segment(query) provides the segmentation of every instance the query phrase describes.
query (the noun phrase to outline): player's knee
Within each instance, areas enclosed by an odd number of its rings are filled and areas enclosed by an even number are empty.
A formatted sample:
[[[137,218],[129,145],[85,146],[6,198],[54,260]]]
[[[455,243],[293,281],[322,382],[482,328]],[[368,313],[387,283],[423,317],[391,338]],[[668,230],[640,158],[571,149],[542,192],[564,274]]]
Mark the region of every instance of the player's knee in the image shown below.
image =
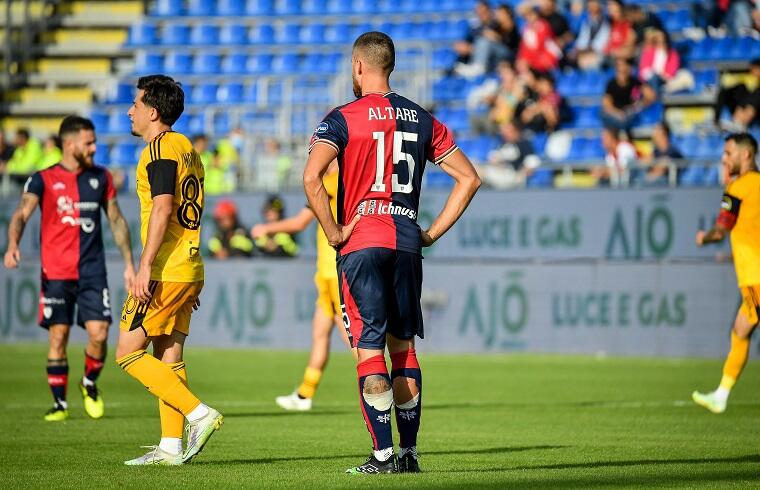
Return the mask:
[[[390,385],[385,377],[378,375],[370,375],[365,379],[362,391],[362,395],[366,403],[375,409],[381,411],[388,411],[394,402],[393,392]]]
[[[106,327],[101,329],[97,329],[89,332],[89,339],[91,343],[97,346],[101,347],[106,343],[108,335],[108,331]]]

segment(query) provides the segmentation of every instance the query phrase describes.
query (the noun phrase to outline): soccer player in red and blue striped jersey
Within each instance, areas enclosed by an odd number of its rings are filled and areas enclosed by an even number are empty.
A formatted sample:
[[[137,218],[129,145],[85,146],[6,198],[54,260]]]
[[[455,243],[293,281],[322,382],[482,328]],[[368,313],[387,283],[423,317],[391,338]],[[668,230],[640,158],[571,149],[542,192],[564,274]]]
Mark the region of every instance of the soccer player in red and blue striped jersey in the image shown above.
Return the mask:
[[[422,281],[421,247],[431,245],[453,225],[465,210],[481,183],[469,159],[457,147],[449,130],[419,105],[391,91],[388,80],[395,64],[395,50],[391,38],[381,32],[367,32],[354,41],[352,57],[352,74],[357,100],[332,110],[315,129],[304,175],[304,187],[311,208],[316,215],[331,245],[337,248],[338,274],[344,321],[352,346],[359,348],[357,369],[362,412],[373,442],[373,453],[366,463],[348,470],[349,473],[370,473],[417,472],[417,434],[420,424],[422,377],[415,350],[415,336],[424,337],[420,300]],[[427,161],[433,162],[454,178],[455,184],[443,209],[427,230],[420,230],[417,219],[423,171]],[[339,164],[339,180],[337,222],[332,216],[322,177],[331,161],[337,157]],[[394,454],[390,412],[394,403],[400,442],[398,465]],[[390,355],[392,368],[389,376],[385,359],[386,345]]]
[[[111,176],[107,169],[93,164],[96,147],[95,128],[89,119],[76,116],[63,118],[59,131],[63,149],[61,162],[32,175],[25,184],[20,204],[12,216],[8,228],[8,246],[3,261],[7,268],[16,268],[21,258],[18,246],[27,222],[39,204],[41,212],[40,238],[41,286],[39,313],[39,325],[48,330],[50,343],[47,367],[48,381],[54,400],[54,406],[45,416],[46,421],[61,421],[68,418],[66,395],[68,377],[67,344],[76,306],[78,324],[87,330],[89,339],[85,352],[85,373],[79,385],[86,411],[91,418],[103,417],[104,405],[95,383],[104,364],[108,328],[111,322],[111,302],[108,288],[101,225],[101,211],[105,210],[117,245],[125,261],[124,279],[128,289],[134,276],[129,229],[117,203]]]

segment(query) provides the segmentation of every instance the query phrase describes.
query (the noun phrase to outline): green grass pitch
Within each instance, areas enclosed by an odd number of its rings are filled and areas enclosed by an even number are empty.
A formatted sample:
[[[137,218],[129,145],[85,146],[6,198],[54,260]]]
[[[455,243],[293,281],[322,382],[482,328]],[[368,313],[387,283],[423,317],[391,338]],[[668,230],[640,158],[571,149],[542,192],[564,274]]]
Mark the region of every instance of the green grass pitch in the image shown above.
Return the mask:
[[[186,355],[191,386],[200,397],[223,412],[226,424],[192,463],[182,467],[124,467],[122,461],[141,454],[141,445],[156,444],[160,435],[156,400],[135,381],[116,368],[111,356],[100,382],[107,405],[106,417],[98,422],[86,418],[76,384],[82,370],[82,346],[70,347],[70,419],[64,423],[45,423],[41,417],[51,402],[44,376],[45,345],[1,345],[0,354],[0,488],[188,488],[294,487],[305,488],[598,488],[623,486],[646,488],[760,487],[760,369],[751,362],[735,390],[725,415],[713,415],[689,402],[692,389],[711,389],[721,376],[719,360],[668,360],[529,355],[421,355],[424,383],[424,408],[420,442],[422,475],[351,476],[342,473],[347,467],[363,462],[371,446],[359,411],[354,366],[346,353],[335,355],[325,375],[311,414],[293,414],[280,411],[272,399],[293,389],[301,379],[306,353],[207,349],[190,346]]]

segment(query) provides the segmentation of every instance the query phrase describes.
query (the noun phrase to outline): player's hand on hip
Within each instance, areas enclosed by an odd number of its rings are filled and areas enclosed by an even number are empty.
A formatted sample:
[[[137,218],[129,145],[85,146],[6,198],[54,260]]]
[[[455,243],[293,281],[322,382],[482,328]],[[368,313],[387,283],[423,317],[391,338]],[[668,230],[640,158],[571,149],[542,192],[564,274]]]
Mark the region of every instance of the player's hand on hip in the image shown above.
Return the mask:
[[[424,247],[428,247],[432,245],[436,241],[430,236],[429,231],[425,230],[421,230],[420,232],[422,245]]]
[[[696,239],[695,237],[696,245],[700,246],[704,245],[704,238],[706,234],[706,232],[702,230],[699,230],[696,234]]]
[[[11,249],[9,248],[6,252],[4,256],[4,263],[5,267],[9,269],[13,269],[17,267],[21,259],[20,250],[17,248]]]
[[[149,288],[150,278],[150,268],[140,267],[135,277],[133,284],[133,288],[131,292],[132,296],[142,303],[147,303],[150,301],[151,295]]]
[[[346,225],[337,225],[337,229],[335,233],[333,233],[331,237],[328,237],[328,242],[332,247],[336,248],[347,241],[352,233],[361,216],[362,215],[358,214]]]
[[[196,297],[193,303],[192,307],[194,311],[196,311],[198,310],[200,306],[200,302],[199,297]]]

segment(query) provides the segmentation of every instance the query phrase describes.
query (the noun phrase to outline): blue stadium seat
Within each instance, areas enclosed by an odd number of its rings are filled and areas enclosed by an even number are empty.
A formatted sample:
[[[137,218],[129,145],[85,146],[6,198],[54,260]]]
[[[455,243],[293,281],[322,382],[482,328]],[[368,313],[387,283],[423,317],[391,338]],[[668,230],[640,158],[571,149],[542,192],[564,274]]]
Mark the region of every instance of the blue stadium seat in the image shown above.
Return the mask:
[[[272,63],[272,72],[276,74],[292,74],[298,72],[300,63],[299,55],[295,53],[283,53],[274,57]]]
[[[290,23],[288,24],[284,24],[276,33],[275,39],[277,43],[282,44],[291,44],[299,42],[300,36],[301,25],[294,23]]]
[[[114,145],[109,152],[108,159],[108,165],[132,165],[136,163],[135,157],[138,150],[138,145],[130,142],[121,142]]]
[[[350,14],[357,12],[352,8],[352,4],[351,0],[330,0],[326,2],[326,12],[331,15],[335,15]]]
[[[709,36],[705,38],[694,42],[690,44],[688,57],[690,61],[703,61],[709,59],[710,55],[710,51],[712,40]]]
[[[248,68],[246,67],[248,59],[247,55],[243,53],[231,53],[222,60],[221,67],[221,73],[230,75],[235,74],[245,74]]]
[[[420,34],[421,34],[416,27],[416,25],[410,22],[403,22],[396,25],[394,40],[397,39],[401,41],[411,40],[414,39],[418,39]]]
[[[536,168],[531,175],[529,175],[526,182],[526,186],[529,188],[549,188],[553,186],[554,174],[553,170],[544,168]]]
[[[220,70],[221,60],[220,56],[214,52],[205,52],[194,55],[192,66],[192,72],[195,74],[214,75],[218,74]]]
[[[327,26],[324,37],[326,43],[337,44],[347,44],[352,42],[351,35],[351,28],[349,24],[343,23]]]
[[[161,16],[177,16],[184,15],[185,11],[184,6],[184,0],[157,0],[155,6],[154,15]]]
[[[324,43],[325,33],[325,28],[324,24],[318,23],[312,23],[305,26],[302,30],[301,28],[299,41],[303,44],[318,45]]]
[[[271,44],[275,42],[275,33],[272,25],[268,24],[260,24],[250,29],[249,36],[249,41],[254,44]]]
[[[88,117],[92,122],[96,129],[96,132],[105,134],[108,133],[108,121],[109,117],[107,113],[98,111],[92,111]]]
[[[352,5],[352,11],[358,14],[368,14],[370,15],[378,13],[377,2],[376,0],[353,0]]]
[[[107,103],[112,104],[132,104],[135,92],[132,84],[120,83],[115,86],[113,91],[109,95],[107,99]]]
[[[685,187],[696,186],[701,185],[703,181],[704,170],[701,166],[697,165],[690,165],[685,168],[680,173],[678,177],[678,184]]]
[[[464,38],[469,30],[469,22],[466,20],[459,20],[455,21],[450,21],[448,26],[447,33],[447,39],[454,41]]]
[[[397,12],[400,7],[402,2],[395,2],[392,0],[377,0],[377,7],[378,13],[383,14],[393,14]]]
[[[282,16],[297,15],[301,14],[301,4],[300,0],[279,0],[275,5],[275,14]]]
[[[164,60],[161,55],[153,53],[147,53],[142,51],[138,51],[135,58],[135,73],[140,74],[147,74],[160,73],[164,71]]]
[[[262,74],[270,72],[272,68],[273,56],[269,54],[260,54],[256,55],[249,56],[246,65],[246,72],[250,74]]]
[[[113,111],[108,115],[107,129],[107,133],[114,134],[130,134],[131,130],[131,123],[127,114],[122,111]]]
[[[309,0],[303,2],[302,7],[302,14],[307,15],[323,15],[327,12],[328,4],[327,0]]]
[[[242,83],[238,83],[227,83],[220,86],[217,92],[217,102],[224,104],[236,104],[244,102],[244,88]]]
[[[219,34],[219,43],[223,45],[243,45],[247,43],[248,39],[248,29],[245,25],[239,24],[226,24],[221,27]]]
[[[324,55],[323,62],[323,66],[320,72],[323,73],[336,73],[340,70],[340,65],[343,59],[343,54],[340,52],[332,52]]]
[[[164,68],[168,74],[186,74],[192,72],[192,66],[193,62],[190,54],[183,52],[172,51],[165,57]]]
[[[443,49],[438,49],[433,52],[432,64],[432,68],[438,70],[443,70],[451,68],[454,64],[457,58],[456,53],[452,49],[448,48],[441,48]]]
[[[229,114],[225,113],[219,113],[214,117],[213,126],[215,135],[225,135],[229,133],[232,128],[230,120]]]
[[[219,88],[217,84],[213,83],[203,83],[194,86],[190,92],[190,104],[213,104],[217,102],[217,92]]]
[[[266,90],[267,101],[270,106],[274,106],[279,105],[284,102],[283,95],[283,85],[282,81],[276,81],[267,83]]]
[[[366,23],[361,23],[352,25],[351,34],[351,39],[356,39],[360,35],[366,32],[374,31],[372,24]]]
[[[642,110],[639,114],[637,118],[637,125],[650,126],[655,124],[663,119],[664,111],[663,105],[660,103],[655,103]]]
[[[324,68],[324,56],[318,53],[310,53],[304,56],[302,67],[302,71],[305,73],[320,73]]]
[[[175,131],[186,135],[190,135],[190,123],[191,115],[185,111],[180,117],[173,125],[172,128]]]
[[[248,0],[246,4],[246,15],[253,16],[263,16],[272,15],[275,13],[274,8],[274,0]]]
[[[259,86],[255,83],[244,86],[243,99],[244,103],[257,103],[259,98]]]
[[[161,30],[160,43],[166,45],[187,45],[189,42],[189,38],[190,30],[188,26],[184,24],[172,23],[166,23]]]
[[[454,182],[453,178],[443,171],[436,169],[432,169],[428,172],[425,172],[425,186],[429,189],[449,189],[453,186]]]
[[[157,30],[154,24],[143,22],[136,22],[130,26],[127,44],[131,46],[147,46],[156,44],[157,40]]]
[[[428,38],[431,40],[442,40],[447,39],[448,33],[448,22],[444,20],[445,21],[437,21],[431,22],[429,31],[427,33]]]
[[[569,127],[583,129],[597,128],[601,126],[601,122],[599,113],[600,111],[600,106],[577,106],[572,108],[573,116],[573,120],[570,122]]]
[[[205,134],[207,131],[206,118],[204,112],[199,114],[189,114],[187,120],[187,130],[185,134],[191,138],[195,135],[200,134]]]
[[[216,0],[188,0],[188,7],[187,11],[188,15],[199,16],[209,16],[215,14]]]
[[[219,29],[217,26],[209,24],[195,24],[192,28],[190,34],[190,44],[195,45],[214,45],[218,43],[219,39]]]
[[[246,14],[246,0],[218,0],[216,3],[216,14],[223,16],[231,16],[238,17]]]

